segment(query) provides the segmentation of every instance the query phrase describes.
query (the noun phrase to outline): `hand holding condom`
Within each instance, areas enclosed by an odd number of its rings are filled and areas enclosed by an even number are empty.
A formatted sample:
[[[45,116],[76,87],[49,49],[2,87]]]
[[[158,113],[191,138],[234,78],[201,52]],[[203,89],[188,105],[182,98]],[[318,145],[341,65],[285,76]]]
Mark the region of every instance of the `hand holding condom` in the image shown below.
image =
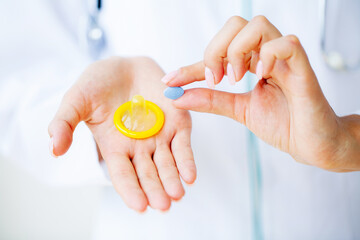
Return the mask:
[[[303,163],[317,166],[328,170],[341,172],[359,170],[360,166],[358,159],[359,153],[359,144],[349,129],[353,119],[345,117],[340,118],[334,112],[324,96],[304,50],[297,37],[293,36],[283,36],[264,16],[257,16],[249,22],[241,17],[235,16],[229,20],[213,39],[208,46],[205,52],[203,61],[180,69],[170,73],[163,78],[163,82],[172,87],[182,86],[191,82],[206,80],[211,89],[192,89],[186,90],[184,95],[172,103],[178,108],[222,115],[235,119],[246,126],[257,136],[273,146],[288,153],[296,160]],[[226,73],[231,85],[241,80],[247,71],[254,73],[258,76],[259,81],[252,91],[241,94],[235,94],[212,90],[223,78]]]
[[[98,146],[101,154],[108,168],[113,185],[124,201],[129,207],[140,212],[145,211],[148,205],[154,209],[165,210],[170,209],[171,201],[181,199],[184,194],[184,189],[180,180],[180,176],[187,183],[192,184],[196,177],[196,170],[190,142],[191,128],[191,118],[187,111],[174,108],[169,100],[164,97],[162,93],[165,87],[159,80],[164,74],[158,65],[153,61],[147,58],[111,58],[91,64],[75,84],[65,95],[58,111],[49,126],[49,134],[52,139],[52,153],[56,156],[64,155],[71,145],[73,132],[80,121],[84,121],[91,131]],[[156,132],[144,139],[134,139],[120,133],[114,124],[114,114],[118,108],[138,94],[142,95],[144,99],[153,102],[161,108],[166,120],[160,132]],[[137,123],[124,119],[124,123],[128,129],[141,132],[153,126],[136,125],[143,122],[154,123],[143,111],[142,104],[143,98],[135,97],[133,108],[134,112],[130,113],[125,111],[125,117],[132,115],[140,116]]]

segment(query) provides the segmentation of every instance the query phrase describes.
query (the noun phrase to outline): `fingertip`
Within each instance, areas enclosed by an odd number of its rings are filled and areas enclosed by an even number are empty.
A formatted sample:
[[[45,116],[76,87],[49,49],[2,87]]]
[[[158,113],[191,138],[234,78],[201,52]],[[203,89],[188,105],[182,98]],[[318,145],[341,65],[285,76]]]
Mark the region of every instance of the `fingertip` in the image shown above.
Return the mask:
[[[181,183],[177,184],[174,183],[173,186],[167,186],[166,191],[166,192],[172,200],[178,201],[179,200],[184,196],[185,192],[185,191]]]
[[[210,68],[206,67],[205,70],[205,79],[209,88],[212,89],[216,88],[215,87],[215,78],[214,74]]]
[[[62,122],[56,122],[51,125],[51,129],[49,131],[50,136],[49,149],[51,154],[55,157],[61,156],[62,155],[66,153],[70,147],[73,139],[73,136],[72,131],[68,125]]]
[[[60,156],[65,154],[68,150],[69,149],[71,144],[72,144],[73,137],[71,133],[67,132],[63,132],[59,134],[59,138],[54,138],[54,153],[56,156]]]
[[[171,206],[171,202],[170,197],[163,195],[165,196],[159,196],[154,199],[150,200],[149,203],[150,207],[154,209],[157,209],[161,211],[165,211],[169,210]]]
[[[185,183],[189,185],[192,185],[195,181],[197,177],[197,173],[195,165],[195,163],[192,169],[183,170],[180,174]]]
[[[182,84],[182,83],[175,80],[175,79],[172,81],[167,83],[166,85],[169,87],[180,87],[186,84]]]
[[[194,64],[182,67],[177,70],[176,73],[171,73],[172,77],[170,81],[167,82],[167,85],[171,87],[175,87],[182,86],[198,81],[202,81],[205,79],[204,72],[204,67],[205,69],[204,63],[201,61]]]
[[[146,203],[136,204],[131,204],[133,205],[126,204],[129,208],[134,210],[135,211],[140,214],[144,214],[147,210],[148,204],[146,201]]]
[[[185,189],[182,194],[180,195],[182,196],[175,197],[171,197],[173,201],[177,202],[181,201],[185,194]]]
[[[222,80],[224,76],[224,72],[223,68],[221,68],[214,72],[214,77],[215,75],[214,82],[215,86],[219,84]]]
[[[147,199],[143,192],[139,192],[135,195],[137,196],[130,194],[125,197],[123,197],[125,204],[130,208],[138,212],[139,213],[144,213],[147,209],[147,207],[149,204]]]
[[[158,208],[160,211],[165,212],[169,211],[169,210],[171,206],[171,200],[170,199],[166,202],[165,202],[162,206]]]
[[[179,70],[175,70],[175,71],[170,72],[164,76],[161,80],[163,83],[169,85],[169,83],[173,80],[175,79],[178,74]]]
[[[168,208],[161,209],[157,209],[162,213],[166,213],[170,210],[171,204],[170,204]]]
[[[236,74],[236,82],[240,82],[243,78],[248,70],[246,66],[243,63],[238,69],[237,73]]]
[[[140,213],[145,213],[147,210],[148,205],[147,202],[143,202],[145,203],[141,203],[140,205],[133,207],[133,209]]]
[[[136,203],[131,204],[133,205],[128,205],[128,207],[136,211],[141,214],[146,212],[147,211],[148,203],[146,199],[145,201],[141,201],[140,203],[140,201]]]
[[[236,83],[235,74],[232,66],[230,62],[228,62],[227,67],[227,74],[230,85],[234,86]]]
[[[132,210],[134,210],[139,214],[145,214],[147,211],[147,205],[146,207],[139,210],[135,209]]]
[[[52,156],[52,157],[57,158],[57,157],[54,152],[54,141],[53,137],[50,137],[49,146],[49,151]]]
[[[184,158],[182,162],[177,162],[179,169],[179,173],[182,179],[186,184],[190,184],[190,185],[194,183],[197,177],[197,170],[196,165],[193,158],[191,157],[185,159]],[[190,154],[192,155],[192,153]]]
[[[193,186],[195,184],[195,180],[192,182],[185,182],[187,186]]]
[[[245,63],[245,61],[241,58],[236,58],[232,57],[231,59],[229,56],[228,61],[228,63],[226,68],[227,70],[227,74],[230,85],[235,85],[237,81],[238,82],[241,81],[244,76],[248,70],[248,68]]]
[[[190,81],[187,79],[183,79],[180,75],[178,76],[166,84],[169,87],[180,87],[184,86],[193,82],[194,81]]]

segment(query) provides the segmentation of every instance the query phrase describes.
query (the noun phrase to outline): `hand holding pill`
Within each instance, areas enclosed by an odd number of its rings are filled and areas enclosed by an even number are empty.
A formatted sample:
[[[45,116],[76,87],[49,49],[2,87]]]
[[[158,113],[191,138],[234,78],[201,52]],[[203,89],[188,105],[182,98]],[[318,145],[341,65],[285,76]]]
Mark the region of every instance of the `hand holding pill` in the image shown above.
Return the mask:
[[[203,61],[181,68],[166,75],[162,80],[170,87],[179,87],[193,82],[206,80],[210,89],[206,88],[188,89],[182,97],[173,101],[173,105],[178,108],[202,112],[208,112],[233,118],[246,126],[261,139],[277,148],[290,154],[296,160],[303,163],[310,164],[333,171],[348,171],[360,169],[360,164],[356,165],[359,158],[359,143],[350,136],[355,135],[357,130],[356,125],[352,127],[347,126],[351,120],[337,116],[334,112],[326,99],[299,39],[293,35],[285,36],[263,16],[258,16],[249,21],[238,16],[234,16],[228,20],[224,26],[206,48]],[[220,82],[226,74],[231,86],[241,80],[247,71],[257,75],[258,82],[254,89],[247,93],[236,94],[212,90],[214,86]],[[344,142],[351,142],[350,147]],[[334,152],[343,154],[333,154]]]

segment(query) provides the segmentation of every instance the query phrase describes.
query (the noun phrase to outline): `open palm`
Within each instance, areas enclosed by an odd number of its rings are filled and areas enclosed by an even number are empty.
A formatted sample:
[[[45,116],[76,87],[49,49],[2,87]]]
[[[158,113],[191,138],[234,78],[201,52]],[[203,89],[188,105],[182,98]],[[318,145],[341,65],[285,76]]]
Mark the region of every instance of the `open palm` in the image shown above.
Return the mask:
[[[80,121],[84,121],[92,132],[101,154],[100,158],[104,159],[108,168],[113,185],[128,206],[138,211],[144,211],[149,204],[154,209],[166,210],[170,207],[172,199],[177,200],[184,196],[184,191],[179,174],[186,183],[192,183],[196,177],[196,170],[190,143],[191,127],[191,118],[187,111],[174,108],[170,101],[163,96],[162,92],[165,86],[159,81],[164,73],[155,62],[147,58],[136,58],[126,59],[113,57],[107,60],[97,62],[89,66],[76,83],[66,94],[56,115],[49,126],[49,133],[53,140],[53,153],[58,156],[65,153],[71,145],[73,130]],[[165,115],[165,123],[162,130],[156,135],[150,138],[141,140],[130,139],[119,132],[113,124],[113,115],[117,108],[136,94],[140,94],[146,99],[155,103],[162,109]]]

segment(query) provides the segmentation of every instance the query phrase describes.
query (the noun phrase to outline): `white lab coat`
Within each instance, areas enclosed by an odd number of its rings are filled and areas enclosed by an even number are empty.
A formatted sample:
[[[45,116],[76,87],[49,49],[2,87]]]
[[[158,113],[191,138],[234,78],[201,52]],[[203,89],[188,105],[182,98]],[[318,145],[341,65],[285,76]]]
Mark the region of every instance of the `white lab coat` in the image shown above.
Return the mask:
[[[0,17],[1,40],[0,51],[0,153],[8,157],[32,174],[47,183],[55,185],[74,185],[95,184],[110,185],[98,161],[94,142],[88,129],[82,124],[76,129],[72,147],[64,157],[53,159],[49,157],[47,127],[57,108],[64,93],[90,61],[86,54],[80,50],[78,24],[86,13],[82,1],[68,1],[54,2],[38,0],[29,1],[13,0],[2,5]],[[145,214],[140,215],[127,208],[111,187],[104,187],[103,198],[94,228],[94,239],[110,240],[115,239],[251,239],[251,229],[248,172],[246,153],[246,129],[235,121],[219,116],[192,112],[193,122],[193,148],[198,169],[198,179],[194,185],[186,188],[186,195],[181,201],[174,204],[168,214],[150,210]],[[333,173],[297,163],[287,154],[281,152],[259,140],[259,147],[263,176],[263,207],[264,235],[268,239],[360,239],[360,173]],[[231,15],[240,15],[242,6],[238,0],[221,1],[197,0],[166,1],[162,0],[137,0],[127,1],[105,0],[101,22],[106,31],[109,44],[109,54],[122,56],[145,55],[152,57],[167,71],[201,60],[207,43]],[[297,34],[304,46],[326,96],[337,114],[341,115],[354,113],[360,109],[359,93],[360,85],[360,72],[341,73],[333,72],[326,67],[320,53],[318,1],[255,0],[253,15],[264,14],[284,34]],[[234,89],[225,80],[217,89],[238,92],[244,91],[246,84],[241,82]],[[205,87],[204,82],[192,85]]]

